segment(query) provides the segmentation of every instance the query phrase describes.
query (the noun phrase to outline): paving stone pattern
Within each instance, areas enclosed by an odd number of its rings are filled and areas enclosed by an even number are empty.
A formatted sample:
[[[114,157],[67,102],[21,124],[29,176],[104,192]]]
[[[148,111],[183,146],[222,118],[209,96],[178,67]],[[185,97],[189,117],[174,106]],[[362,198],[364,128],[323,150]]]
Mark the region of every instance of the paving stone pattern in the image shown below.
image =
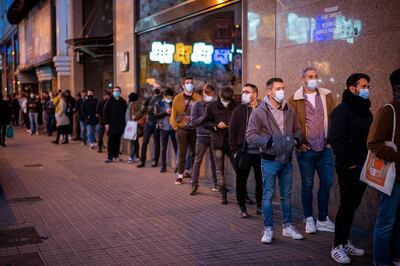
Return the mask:
[[[22,129],[16,129],[14,139],[7,141],[7,148],[0,147],[0,182],[2,189],[0,201],[0,230],[7,230],[33,226],[44,241],[42,243],[0,248],[0,257],[38,253],[45,265],[204,265],[244,265],[337,265],[329,258],[333,235],[328,233],[307,235],[303,242],[281,237],[281,214],[276,206],[274,243],[270,245],[261,244],[262,217],[255,215],[255,206],[249,206],[250,219],[238,219],[238,210],[233,192],[229,194],[229,204],[225,206],[218,204],[218,193],[212,192],[208,183],[201,183],[199,195],[189,196],[190,185],[188,178],[182,186],[174,185],[174,172],[159,173],[159,168],[138,168],[134,165],[128,165],[126,155],[123,162],[104,164],[105,154],[100,154],[77,142],[66,145],[54,145],[47,136],[27,136]],[[370,232],[356,230],[356,242],[371,254]],[[294,210],[295,225],[304,234],[300,210]],[[371,255],[355,259],[353,265],[370,265]],[[42,196],[42,200],[16,201],[12,199]]]

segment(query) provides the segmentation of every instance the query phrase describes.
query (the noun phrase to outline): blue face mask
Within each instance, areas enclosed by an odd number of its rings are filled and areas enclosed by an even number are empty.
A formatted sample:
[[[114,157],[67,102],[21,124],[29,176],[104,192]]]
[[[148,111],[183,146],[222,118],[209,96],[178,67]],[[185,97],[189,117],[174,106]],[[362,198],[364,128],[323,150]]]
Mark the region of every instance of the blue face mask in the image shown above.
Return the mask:
[[[365,88],[367,89],[360,89],[358,96],[364,98],[364,99],[368,99],[369,97],[369,89]]]
[[[119,91],[115,91],[114,90],[113,95],[115,98],[119,98],[121,96],[121,92]]]

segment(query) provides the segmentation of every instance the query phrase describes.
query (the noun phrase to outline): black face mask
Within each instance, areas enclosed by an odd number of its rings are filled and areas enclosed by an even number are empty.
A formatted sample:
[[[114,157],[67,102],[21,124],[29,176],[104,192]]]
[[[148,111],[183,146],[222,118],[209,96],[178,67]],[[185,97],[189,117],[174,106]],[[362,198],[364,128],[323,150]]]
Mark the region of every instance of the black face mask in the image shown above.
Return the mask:
[[[93,99],[94,96],[93,95],[89,95],[88,97],[89,99]]]
[[[155,95],[159,95],[160,93],[160,89],[154,89],[154,91],[153,91]]]

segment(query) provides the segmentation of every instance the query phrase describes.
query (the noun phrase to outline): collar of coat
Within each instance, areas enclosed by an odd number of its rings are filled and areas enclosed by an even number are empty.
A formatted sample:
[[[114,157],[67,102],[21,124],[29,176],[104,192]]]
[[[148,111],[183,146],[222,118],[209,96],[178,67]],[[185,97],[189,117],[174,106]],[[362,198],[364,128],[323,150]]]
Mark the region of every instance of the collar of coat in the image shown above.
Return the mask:
[[[303,86],[296,90],[296,91],[294,95],[293,100],[304,100],[304,90]],[[331,93],[331,90],[324,88],[318,87],[316,90],[317,93],[323,96],[326,96]]]

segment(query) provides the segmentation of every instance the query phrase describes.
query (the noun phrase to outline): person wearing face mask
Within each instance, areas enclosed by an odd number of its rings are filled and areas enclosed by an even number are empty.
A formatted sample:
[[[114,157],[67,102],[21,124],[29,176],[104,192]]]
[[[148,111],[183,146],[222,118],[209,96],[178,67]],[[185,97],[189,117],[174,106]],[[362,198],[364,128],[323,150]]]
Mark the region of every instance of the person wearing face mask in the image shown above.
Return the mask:
[[[262,214],[262,192],[261,159],[259,149],[254,144],[250,145],[246,141],[246,131],[250,115],[261,102],[258,99],[258,88],[252,84],[246,84],[242,89],[242,95],[241,104],[233,110],[229,125],[229,144],[235,158],[236,182],[236,194],[239,207],[239,217],[244,218],[248,217],[246,205],[247,185],[248,177],[252,167],[253,169],[256,183],[255,187],[256,201],[257,207],[256,214]]]
[[[80,138],[82,141],[82,145],[86,145],[87,137],[87,129],[85,116],[82,111],[82,107],[84,103],[87,99],[87,92],[86,90],[82,90],[80,94],[81,96],[76,102],[76,108],[78,111],[78,116],[80,131]]]
[[[364,250],[356,248],[349,240],[350,231],[355,213],[361,202],[366,186],[364,182],[360,181],[360,174],[368,153],[366,142],[373,118],[371,111],[370,112],[371,103],[369,99],[369,87],[370,77],[362,73],[355,73],[348,77],[346,82],[347,88],[343,93],[342,102],[332,111],[329,135],[329,142],[332,146],[335,157],[335,163],[339,186],[340,194],[340,204],[335,221],[336,225],[334,241],[331,253],[332,258],[337,262],[343,264],[347,264],[351,262],[349,255],[361,256],[365,254]]]
[[[81,112],[82,112],[85,118],[87,137],[89,144],[90,149],[93,149],[95,146],[95,137],[94,135],[95,127],[98,122],[98,120],[96,114],[96,109],[98,102],[98,101],[94,96],[94,91],[92,90],[88,90],[87,96],[87,100],[82,103],[82,108]]]
[[[40,109],[39,106],[40,103],[36,96],[33,92],[31,92],[27,104],[29,116],[31,131],[30,130],[30,135],[32,135],[36,133],[36,135],[39,135],[39,126],[38,122],[39,110]]]
[[[249,145],[253,145],[259,149],[261,153],[261,162],[263,185],[263,198],[262,203],[264,223],[264,229],[261,242],[267,244],[271,243],[273,239],[273,206],[272,201],[275,191],[275,183],[277,178],[279,182],[281,208],[283,215],[283,224],[282,235],[297,240],[303,239],[303,237],[292,224],[291,205],[291,195],[293,175],[292,154],[295,146],[299,147],[301,136],[301,129],[295,113],[292,107],[285,102],[285,89],[283,80],[280,78],[272,78],[266,82],[267,92],[267,96],[264,97],[263,101],[252,113],[250,117],[246,133],[246,140]]]
[[[201,100],[201,96],[197,93],[193,91],[193,77],[185,77],[183,80],[183,91],[176,96],[173,101],[171,110],[170,121],[172,128],[176,131],[176,135],[178,144],[178,174],[175,181],[175,185],[179,185],[183,183],[183,175],[185,168],[185,161],[187,153],[189,147],[190,152],[191,164],[193,166],[195,154],[196,136],[196,132],[194,127],[190,123],[192,119],[191,112],[193,105],[197,102]]]
[[[114,161],[121,161],[119,156],[119,152],[121,140],[125,127],[125,116],[127,107],[127,103],[121,96],[121,87],[114,87],[112,97],[109,98],[105,104],[104,110],[103,115],[104,113],[103,119],[105,125],[105,129],[108,134],[108,146],[107,144],[108,151],[108,155],[105,161],[106,163],[110,163]]]
[[[141,162],[136,166],[139,168],[145,167],[145,165],[147,154],[147,147],[150,140],[151,136],[153,136],[154,146],[154,155],[151,166],[153,167],[157,167],[160,154],[160,133],[161,129],[157,127],[157,119],[155,116],[156,109],[156,105],[162,101],[162,97],[160,88],[157,84],[153,88],[153,95],[147,98],[142,109],[139,112],[138,117],[143,117],[141,116],[147,115],[147,120],[144,129],[142,145],[141,150]]]
[[[170,122],[170,118],[172,103],[175,92],[172,88],[167,87],[164,92],[163,100],[156,104],[156,110],[155,117],[157,120],[157,128],[161,130],[160,134],[161,138],[161,168],[160,172],[163,173],[167,171],[167,154],[168,142],[170,137],[174,151],[175,157],[177,154],[177,142],[174,129],[171,126]]]
[[[211,143],[216,165],[216,172],[219,183],[219,187],[221,195],[220,200],[220,204],[228,204],[227,195],[226,180],[224,168],[225,162],[225,156],[227,156],[230,161],[232,166],[234,167],[234,157],[229,145],[229,130],[232,112],[236,108],[237,104],[233,100],[233,89],[230,87],[222,87],[218,100],[209,104],[203,122],[203,126],[211,131]]]
[[[68,132],[70,140],[71,140],[75,125],[73,117],[76,110],[76,102],[74,97],[72,97],[71,92],[71,91],[67,89],[65,92],[66,99],[67,105],[67,115],[70,121],[70,123],[68,127]]]
[[[212,190],[215,192],[219,191],[218,187],[218,183],[217,179],[216,172],[215,162],[211,147],[211,130],[207,129],[202,126],[203,117],[209,104],[217,100],[215,89],[212,85],[206,84],[203,88],[203,95],[202,100],[194,104],[191,112],[192,118],[190,125],[196,128],[196,153],[193,168],[192,181],[192,185],[190,195],[196,195],[198,191],[199,187],[198,182],[199,181],[200,167],[205,153],[208,147],[210,154],[210,159],[211,169],[213,181],[213,186]]]
[[[320,87],[318,73],[316,69],[312,67],[307,67],[302,73],[302,79],[303,85],[294,93],[289,102],[293,107],[298,117],[302,131],[302,143],[296,154],[301,176],[302,189],[301,196],[304,213],[305,231],[310,234],[320,231],[331,232],[335,232],[335,224],[328,218],[329,195],[333,183],[334,165],[332,149],[328,141],[328,127],[331,113],[335,106],[332,94],[330,90]],[[313,212],[313,193],[314,177],[316,170],[319,176],[318,205],[318,211],[317,220],[315,223]]]
[[[104,90],[104,93],[103,98],[98,104],[96,108],[96,115],[98,119],[99,124],[98,135],[98,152],[101,153],[104,145],[103,139],[104,139],[105,128],[104,119],[104,108],[105,104],[111,96],[111,91],[107,90]]]

